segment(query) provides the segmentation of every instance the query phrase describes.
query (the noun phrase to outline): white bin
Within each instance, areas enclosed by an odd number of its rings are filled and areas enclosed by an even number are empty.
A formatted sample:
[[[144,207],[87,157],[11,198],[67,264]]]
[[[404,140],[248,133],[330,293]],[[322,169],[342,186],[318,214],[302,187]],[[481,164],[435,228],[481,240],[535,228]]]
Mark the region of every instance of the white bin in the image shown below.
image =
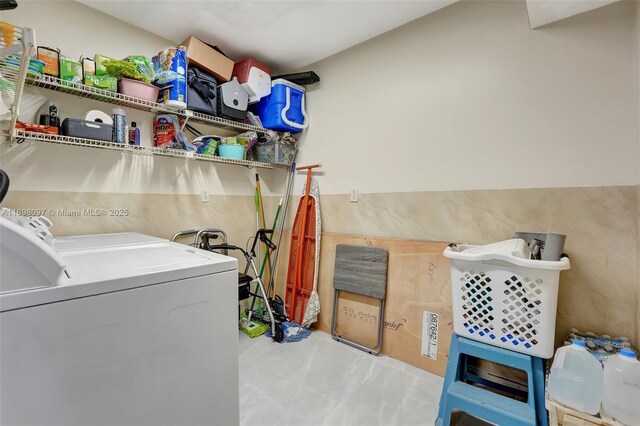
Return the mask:
[[[518,352],[547,359],[554,355],[555,324],[560,271],[570,269],[569,259],[565,256],[559,261],[530,260],[526,258],[528,249],[524,240],[514,239],[484,246],[460,245],[455,248],[447,247],[443,255],[451,259],[451,276],[454,330],[460,336]]]

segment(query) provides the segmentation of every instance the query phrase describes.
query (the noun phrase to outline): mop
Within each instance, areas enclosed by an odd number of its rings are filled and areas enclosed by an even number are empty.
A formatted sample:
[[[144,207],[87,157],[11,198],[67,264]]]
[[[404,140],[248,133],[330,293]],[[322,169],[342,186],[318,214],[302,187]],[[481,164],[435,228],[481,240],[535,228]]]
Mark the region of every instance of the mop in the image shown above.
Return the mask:
[[[294,322],[285,322],[281,324],[283,331],[284,335],[283,342],[288,343],[293,343],[298,342],[305,339],[311,335],[311,331],[309,329]],[[268,337],[271,337],[271,333],[268,329],[267,332],[263,334]]]

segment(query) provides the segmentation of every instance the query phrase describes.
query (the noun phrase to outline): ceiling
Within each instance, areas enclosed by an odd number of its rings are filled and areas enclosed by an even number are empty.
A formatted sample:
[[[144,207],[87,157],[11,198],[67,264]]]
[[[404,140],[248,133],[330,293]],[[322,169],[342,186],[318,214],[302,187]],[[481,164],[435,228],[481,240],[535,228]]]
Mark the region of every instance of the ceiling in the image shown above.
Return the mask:
[[[530,24],[530,28],[534,29],[572,16],[605,6],[620,0],[527,0],[527,5]]]
[[[451,4],[457,0],[395,1],[326,1],[308,0],[286,1],[194,1],[190,0],[122,1],[79,0],[77,1],[177,43],[183,42],[190,34],[218,46],[232,59],[239,60],[251,55],[270,65],[275,70],[296,70]]]
[[[239,60],[249,56],[253,56],[267,63],[277,72],[299,69],[454,3],[459,0],[261,0],[196,1],[192,0],[75,0],[88,6],[170,40],[176,44],[193,35],[218,46],[232,59]],[[526,0],[531,29],[612,3],[619,0]]]

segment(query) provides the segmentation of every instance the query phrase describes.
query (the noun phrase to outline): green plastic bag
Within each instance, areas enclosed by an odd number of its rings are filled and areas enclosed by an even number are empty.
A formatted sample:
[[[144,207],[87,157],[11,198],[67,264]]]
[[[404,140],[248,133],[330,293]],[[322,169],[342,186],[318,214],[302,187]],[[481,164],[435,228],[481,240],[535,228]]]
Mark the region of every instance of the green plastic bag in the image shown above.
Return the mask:
[[[145,56],[139,55],[132,55],[125,58],[125,60],[134,64],[137,68],[139,72],[147,77],[150,81],[154,81],[154,72],[153,65],[150,59]]]

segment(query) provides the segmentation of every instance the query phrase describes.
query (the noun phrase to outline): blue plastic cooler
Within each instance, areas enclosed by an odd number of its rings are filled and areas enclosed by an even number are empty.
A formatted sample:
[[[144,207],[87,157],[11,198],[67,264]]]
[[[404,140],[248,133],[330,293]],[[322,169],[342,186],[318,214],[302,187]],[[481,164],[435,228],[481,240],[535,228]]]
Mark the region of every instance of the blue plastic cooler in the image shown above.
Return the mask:
[[[257,106],[256,111],[264,127],[268,129],[297,133],[305,129],[308,125],[308,117],[305,110],[305,89],[300,86],[283,79],[277,79],[272,82],[272,87],[271,94],[261,99]]]

